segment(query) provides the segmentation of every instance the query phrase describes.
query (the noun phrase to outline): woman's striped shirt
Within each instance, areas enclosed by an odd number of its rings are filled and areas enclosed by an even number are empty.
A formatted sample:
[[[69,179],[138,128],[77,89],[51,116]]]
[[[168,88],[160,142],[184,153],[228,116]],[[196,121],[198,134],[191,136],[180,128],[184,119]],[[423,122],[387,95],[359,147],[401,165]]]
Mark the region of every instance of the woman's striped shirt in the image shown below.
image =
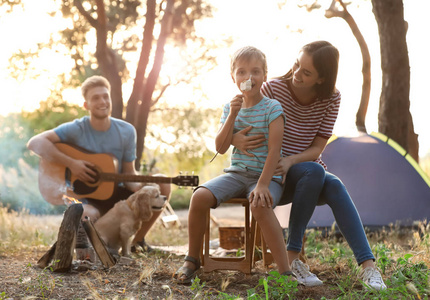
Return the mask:
[[[309,105],[302,105],[298,103],[297,99],[292,90],[289,81],[274,79],[264,83],[261,89],[263,95],[279,101],[283,109],[286,120],[284,131],[282,147],[282,152],[284,156],[298,154],[309,148],[316,136],[319,136],[327,139],[331,137],[334,125],[336,121],[340,105],[341,98],[340,91],[336,91],[329,99],[320,99]],[[314,161],[326,168],[326,166],[320,157]]]

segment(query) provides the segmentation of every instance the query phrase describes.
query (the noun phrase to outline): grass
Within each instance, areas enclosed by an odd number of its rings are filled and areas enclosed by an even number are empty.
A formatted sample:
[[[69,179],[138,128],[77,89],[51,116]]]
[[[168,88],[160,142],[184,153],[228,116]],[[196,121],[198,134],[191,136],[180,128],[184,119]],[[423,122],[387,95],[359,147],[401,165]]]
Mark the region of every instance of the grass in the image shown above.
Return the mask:
[[[255,280],[244,280],[235,275],[211,273],[198,277],[190,287],[179,287],[171,283],[170,274],[181,264],[180,259],[172,255],[161,254],[153,256],[150,260],[144,256],[136,256],[136,272],[134,276],[130,266],[127,272],[118,272],[119,277],[129,275],[133,279],[127,281],[120,287],[116,283],[115,292],[121,296],[107,296],[103,294],[115,275],[115,271],[90,273],[86,276],[80,276],[82,283],[78,289],[83,289],[95,299],[132,299],[134,294],[145,295],[147,286],[155,285],[159,277],[164,280],[159,289],[159,295],[148,299],[249,299],[253,300],[268,299],[429,299],[430,291],[430,223],[420,222],[415,229],[403,229],[393,226],[379,232],[368,234],[372,249],[388,289],[378,293],[365,290],[358,276],[361,270],[356,264],[351,251],[347,244],[333,233],[327,238],[323,237],[319,231],[311,230],[307,232],[306,252],[312,271],[325,281],[324,288],[304,288],[286,280],[275,271],[270,271],[264,275],[259,274]],[[25,252],[37,252],[39,257],[55,240],[61,221],[61,216],[34,216],[25,211],[15,212],[0,206],[0,255],[2,259]],[[23,289],[20,294],[36,296],[41,299],[50,299],[55,291],[63,287],[63,277],[53,275],[50,269],[35,271],[31,264],[23,263],[19,272],[17,284]],[[187,243],[187,229],[174,227],[165,230],[158,222],[147,236],[152,245],[183,245]],[[18,298],[5,291],[0,290],[0,299]]]
[[[35,249],[46,246],[53,243],[56,239],[60,223],[63,217],[56,215],[40,216],[29,214],[28,210],[22,210],[18,212],[9,209],[5,207],[0,206],[0,254],[5,252],[9,253],[18,252],[23,249],[27,248],[31,248]]]

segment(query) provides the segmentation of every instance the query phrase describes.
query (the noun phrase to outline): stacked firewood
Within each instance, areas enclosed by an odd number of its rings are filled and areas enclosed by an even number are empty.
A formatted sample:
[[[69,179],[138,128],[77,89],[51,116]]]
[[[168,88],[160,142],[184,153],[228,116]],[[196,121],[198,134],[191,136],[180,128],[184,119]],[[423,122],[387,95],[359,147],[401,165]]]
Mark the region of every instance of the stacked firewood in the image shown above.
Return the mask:
[[[110,268],[116,264],[116,259],[109,253],[103,240],[99,236],[90,219],[86,217],[82,220],[83,208],[82,204],[76,203],[69,206],[65,212],[58,234],[57,240],[51,247],[39,260],[36,264],[41,268],[47,268],[53,260],[52,268],[54,272],[67,272],[71,270],[72,266],[74,250],[76,245],[77,234],[80,223],[82,225],[100,261],[105,268]],[[89,259],[93,258],[90,252],[89,247],[88,257]]]

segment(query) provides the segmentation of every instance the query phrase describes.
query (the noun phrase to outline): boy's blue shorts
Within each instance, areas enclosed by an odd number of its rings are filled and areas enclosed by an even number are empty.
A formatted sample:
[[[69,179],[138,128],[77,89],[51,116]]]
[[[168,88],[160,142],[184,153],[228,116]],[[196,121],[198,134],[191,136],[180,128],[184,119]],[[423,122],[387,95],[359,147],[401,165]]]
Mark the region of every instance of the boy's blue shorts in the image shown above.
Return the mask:
[[[255,188],[261,174],[256,172],[248,171],[230,171],[213,179],[212,179],[197,187],[195,190],[201,187],[204,187],[213,193],[217,201],[216,207],[232,198],[244,197],[249,198],[249,194]],[[270,183],[269,188],[273,201],[272,209],[279,204],[283,189],[283,184],[273,180]]]

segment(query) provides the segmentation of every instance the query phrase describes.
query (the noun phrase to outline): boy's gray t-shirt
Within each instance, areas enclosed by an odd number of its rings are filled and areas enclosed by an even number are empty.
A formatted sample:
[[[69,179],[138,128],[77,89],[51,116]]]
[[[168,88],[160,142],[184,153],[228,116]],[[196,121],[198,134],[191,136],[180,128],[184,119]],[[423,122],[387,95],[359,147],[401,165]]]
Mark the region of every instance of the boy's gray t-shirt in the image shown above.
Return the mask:
[[[115,156],[119,162],[118,171],[122,173],[122,162],[130,162],[136,159],[136,132],[134,127],[129,123],[122,120],[110,117],[111,125],[107,131],[100,131],[94,130],[90,124],[89,116],[86,116],[79,119],[59,125],[54,131],[59,137],[61,142],[71,144],[82,148],[94,153],[109,153]]]

